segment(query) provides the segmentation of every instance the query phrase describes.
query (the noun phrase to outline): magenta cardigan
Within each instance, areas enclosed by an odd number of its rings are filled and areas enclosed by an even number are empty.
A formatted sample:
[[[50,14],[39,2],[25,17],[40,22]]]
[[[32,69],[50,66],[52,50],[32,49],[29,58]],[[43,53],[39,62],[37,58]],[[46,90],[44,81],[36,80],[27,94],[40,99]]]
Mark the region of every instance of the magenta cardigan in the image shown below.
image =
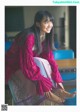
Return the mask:
[[[63,81],[60,74],[58,70],[58,66],[55,61],[51,50],[49,53],[46,53],[42,51],[43,52],[39,55],[36,54],[35,51],[32,50],[32,47],[33,49],[35,39],[34,34],[31,34],[27,35],[26,41],[24,46],[20,47],[17,44],[16,39],[13,43],[13,44],[8,52],[6,52],[5,65],[5,72],[6,84],[10,78],[12,74],[14,74],[16,70],[21,69],[23,73],[26,77],[27,78],[33,81],[37,81],[37,93],[43,95],[45,91],[46,92],[50,90],[51,90],[52,86],[52,83],[49,78],[45,78],[45,77],[41,75],[40,70],[40,69],[36,64],[34,61],[33,57],[40,57],[46,59],[47,59],[51,66],[52,70],[52,74],[51,74],[54,81],[58,83],[63,82]]]

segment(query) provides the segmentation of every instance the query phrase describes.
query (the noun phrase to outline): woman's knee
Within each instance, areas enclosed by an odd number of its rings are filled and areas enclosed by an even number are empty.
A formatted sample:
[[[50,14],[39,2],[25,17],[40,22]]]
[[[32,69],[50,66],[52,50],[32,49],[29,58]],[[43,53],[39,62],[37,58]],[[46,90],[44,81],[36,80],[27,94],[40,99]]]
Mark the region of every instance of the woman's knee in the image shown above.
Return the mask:
[[[44,67],[40,59],[42,58],[34,57],[34,61],[36,64],[40,69],[41,74],[45,77],[47,77]]]
[[[37,65],[41,65],[42,67],[42,63],[38,57],[34,57],[34,61]]]

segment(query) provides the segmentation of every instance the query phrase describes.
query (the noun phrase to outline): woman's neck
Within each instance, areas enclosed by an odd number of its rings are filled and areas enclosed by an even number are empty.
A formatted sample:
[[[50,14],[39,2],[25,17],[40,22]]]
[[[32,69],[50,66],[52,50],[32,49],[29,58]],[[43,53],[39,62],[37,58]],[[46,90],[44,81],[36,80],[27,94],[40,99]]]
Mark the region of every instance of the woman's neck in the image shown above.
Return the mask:
[[[41,33],[40,36],[40,42],[43,42],[45,39],[45,33]]]

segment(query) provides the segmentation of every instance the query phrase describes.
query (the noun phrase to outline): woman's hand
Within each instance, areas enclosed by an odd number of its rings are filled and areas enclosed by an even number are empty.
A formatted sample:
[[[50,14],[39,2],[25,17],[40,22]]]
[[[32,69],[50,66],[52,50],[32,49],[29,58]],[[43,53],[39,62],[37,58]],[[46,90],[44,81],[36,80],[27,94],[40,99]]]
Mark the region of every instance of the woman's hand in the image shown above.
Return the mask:
[[[62,104],[64,101],[64,99],[62,99],[50,91],[46,92],[44,94],[48,100],[52,101],[53,102],[58,104]]]

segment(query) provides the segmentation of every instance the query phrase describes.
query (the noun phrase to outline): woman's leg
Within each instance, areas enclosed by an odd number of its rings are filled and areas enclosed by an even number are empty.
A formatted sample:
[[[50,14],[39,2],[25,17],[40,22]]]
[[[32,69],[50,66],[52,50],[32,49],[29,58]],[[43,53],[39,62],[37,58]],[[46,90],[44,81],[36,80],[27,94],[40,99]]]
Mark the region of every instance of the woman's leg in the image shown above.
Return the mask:
[[[34,56],[34,61],[40,69],[40,71],[43,76],[47,78],[48,77],[45,70],[43,65],[40,59],[41,58],[35,57]]]
[[[48,98],[48,100],[55,102],[58,104],[62,104],[64,101],[64,100],[54,94],[50,91],[46,92],[45,93],[46,98]],[[48,73],[46,72],[42,62],[40,59],[41,58],[34,57],[34,61],[40,69],[41,74],[45,77],[47,77],[45,78],[50,77],[46,74]]]
[[[54,81],[52,79],[50,74],[51,74],[51,69],[50,66],[47,60],[41,58],[35,57],[34,60],[37,65],[40,68],[41,73],[44,77],[46,77],[46,78],[49,77],[54,87],[55,87],[55,84]],[[60,101],[59,96],[64,101],[63,99],[65,99],[65,98],[74,97],[75,93],[72,93],[72,94],[62,89],[59,88],[59,89],[58,88],[53,90],[53,93],[51,93],[51,91],[48,93],[48,92],[46,92],[46,96],[48,96],[49,94],[50,100],[51,98],[54,98],[53,100],[55,100],[56,97],[56,101]],[[57,95],[58,97],[55,96]],[[54,94],[56,94],[54,95]],[[51,96],[51,97],[50,96]]]
[[[55,83],[52,78],[51,75],[51,71],[52,73],[51,67],[49,63],[46,59],[35,57],[34,56],[34,60],[37,65],[40,69],[41,74],[45,77],[47,78],[51,78],[50,79],[53,85],[53,87],[55,87]]]

